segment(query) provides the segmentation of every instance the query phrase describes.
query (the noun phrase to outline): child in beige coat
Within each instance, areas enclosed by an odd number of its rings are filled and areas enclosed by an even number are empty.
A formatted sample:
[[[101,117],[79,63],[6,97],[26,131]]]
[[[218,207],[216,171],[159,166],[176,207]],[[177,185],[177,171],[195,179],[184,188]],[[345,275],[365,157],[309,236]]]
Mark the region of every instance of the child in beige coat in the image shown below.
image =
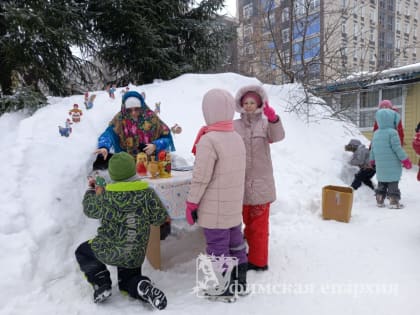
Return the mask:
[[[237,270],[238,274],[236,278],[232,276],[225,292],[220,292],[216,295],[228,297],[238,294],[245,295],[246,291],[246,282],[247,262],[246,249],[241,229],[243,196],[245,177],[245,147],[240,135],[233,129],[234,105],[234,98],[229,92],[221,89],[212,89],[203,96],[202,108],[206,125],[199,130],[192,152],[196,155],[191,184],[187,200],[186,215],[187,222],[193,225],[196,221],[203,229],[207,245],[206,251],[208,255],[216,256],[222,259],[226,257],[236,257],[238,264]],[[229,274],[229,270],[224,270],[223,275]]]
[[[268,269],[268,246],[269,224],[269,213],[270,203],[276,200],[276,194],[272,162],[270,152],[270,144],[283,140],[285,136],[284,128],[280,119],[273,108],[269,106],[267,94],[261,86],[252,85],[241,88],[236,95],[236,111],[240,113],[241,117],[234,121],[234,128],[240,135],[245,143],[246,153],[246,168],[245,185],[243,209],[243,221],[245,225],[244,235],[249,247],[248,256],[248,270],[258,270],[262,271]]]

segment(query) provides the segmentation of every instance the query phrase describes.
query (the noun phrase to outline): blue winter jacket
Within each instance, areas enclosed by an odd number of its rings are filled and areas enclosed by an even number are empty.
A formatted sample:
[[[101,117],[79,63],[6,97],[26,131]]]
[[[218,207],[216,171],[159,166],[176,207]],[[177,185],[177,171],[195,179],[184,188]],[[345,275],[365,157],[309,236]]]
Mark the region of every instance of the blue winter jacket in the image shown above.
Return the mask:
[[[124,150],[120,147],[120,140],[118,136],[114,130],[114,126],[110,125],[99,137],[98,142],[98,148],[106,148],[109,153],[112,147],[115,153],[118,153]],[[161,137],[151,142],[156,145],[156,153],[162,150],[167,150],[174,151],[173,141],[171,135],[166,136],[168,137]]]
[[[381,109],[376,112],[375,117],[379,127],[374,133],[372,141],[370,156],[370,160],[374,160],[376,165],[376,177],[379,182],[396,182],[400,180],[402,173],[402,166],[401,161],[407,159],[407,155],[401,146],[401,144],[396,127],[400,121],[400,117],[398,113],[390,109]]]
[[[116,132],[118,117],[120,117],[125,109],[125,102],[127,98],[134,97],[140,101],[142,110],[146,112],[151,112],[150,108],[146,104],[142,95],[135,91],[128,91],[123,95],[122,99],[121,112],[116,115],[112,120],[110,124],[104,132],[99,136],[98,143],[98,148],[106,148],[109,153],[112,147],[115,153],[118,153],[125,150],[124,145],[122,148],[120,144],[120,139],[118,135],[118,128]],[[169,133],[166,135],[162,135],[158,138],[152,141],[151,141],[156,147],[156,155],[162,150],[176,151],[175,149],[171,133],[168,127]],[[156,116],[157,120],[159,118]],[[163,122],[160,123],[164,124]]]

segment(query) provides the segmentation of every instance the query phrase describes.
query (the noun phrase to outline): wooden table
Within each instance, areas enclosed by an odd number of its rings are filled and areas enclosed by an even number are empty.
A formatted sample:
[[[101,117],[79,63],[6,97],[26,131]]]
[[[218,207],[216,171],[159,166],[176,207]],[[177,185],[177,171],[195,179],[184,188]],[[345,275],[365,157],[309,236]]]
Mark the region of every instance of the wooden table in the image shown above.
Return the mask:
[[[149,178],[142,179],[149,183],[149,187],[155,190],[155,191],[161,200],[169,215],[172,220],[185,219],[185,204],[191,182],[192,175],[192,171],[172,171],[170,178],[159,178],[155,179]],[[160,226],[151,226],[148,247],[146,253],[146,257],[154,269],[161,269],[160,229]]]

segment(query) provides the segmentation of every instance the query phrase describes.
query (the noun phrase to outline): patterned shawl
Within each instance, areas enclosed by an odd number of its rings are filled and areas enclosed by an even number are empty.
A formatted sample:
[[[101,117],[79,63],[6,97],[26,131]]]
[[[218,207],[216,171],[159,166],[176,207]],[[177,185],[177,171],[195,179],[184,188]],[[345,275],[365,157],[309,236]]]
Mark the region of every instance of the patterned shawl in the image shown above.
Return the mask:
[[[144,102],[143,98],[138,92],[131,91],[124,94],[121,110],[112,120],[109,124],[114,126],[114,132],[118,135],[121,149],[133,155],[134,156],[141,152],[145,144],[151,143],[157,139],[164,137],[170,138],[171,148],[169,149],[173,150],[173,143],[169,127],[163,122],[159,118]],[[125,107],[124,102],[130,96],[139,98],[142,105],[141,107],[138,121],[134,121],[130,116]]]

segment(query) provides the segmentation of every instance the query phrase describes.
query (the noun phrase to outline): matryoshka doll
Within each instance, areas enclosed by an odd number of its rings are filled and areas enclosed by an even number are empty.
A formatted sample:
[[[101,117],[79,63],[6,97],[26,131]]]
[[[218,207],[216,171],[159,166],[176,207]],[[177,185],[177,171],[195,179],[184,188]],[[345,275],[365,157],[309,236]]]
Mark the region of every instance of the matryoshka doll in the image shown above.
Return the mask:
[[[155,161],[155,159],[153,155],[151,156],[151,160],[149,161],[147,166],[149,174],[150,174],[151,178],[155,179],[156,178],[158,177],[160,172],[159,170],[159,166],[158,161]]]
[[[167,178],[171,177],[171,158],[170,153],[163,150],[158,153],[159,167],[159,176],[162,178]]]
[[[147,154],[143,152],[141,152],[137,154],[136,159],[136,170],[138,175],[141,176],[147,176]]]

